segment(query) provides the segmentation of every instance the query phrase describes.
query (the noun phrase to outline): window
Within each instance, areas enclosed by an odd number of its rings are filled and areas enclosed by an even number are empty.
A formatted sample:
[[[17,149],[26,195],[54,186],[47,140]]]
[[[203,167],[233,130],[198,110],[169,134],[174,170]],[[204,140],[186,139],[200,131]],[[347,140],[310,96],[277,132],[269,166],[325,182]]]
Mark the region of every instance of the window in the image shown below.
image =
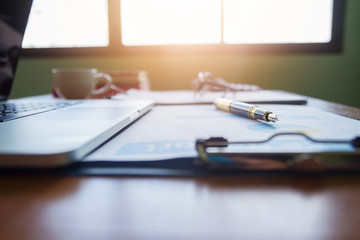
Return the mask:
[[[83,47],[105,47],[109,45],[108,18],[107,0],[94,0],[90,1],[86,0],[33,0],[33,3],[26,30],[23,43],[23,47],[28,48],[60,48]]]
[[[122,43],[127,46],[136,45],[160,45],[183,44],[217,44],[221,43],[221,0],[149,0],[121,0],[121,27]]]
[[[41,53],[43,48],[47,48],[47,53],[73,54],[90,53],[123,53],[171,51],[199,51],[203,52],[244,51],[283,51],[288,52],[305,51],[316,52],[339,51],[341,47],[342,31],[344,8],[344,0],[194,0],[49,0],[34,0],[24,41],[23,46],[29,54]]]
[[[224,43],[236,44],[243,43],[327,43],[331,40],[333,1],[331,0],[243,0],[224,0]]]

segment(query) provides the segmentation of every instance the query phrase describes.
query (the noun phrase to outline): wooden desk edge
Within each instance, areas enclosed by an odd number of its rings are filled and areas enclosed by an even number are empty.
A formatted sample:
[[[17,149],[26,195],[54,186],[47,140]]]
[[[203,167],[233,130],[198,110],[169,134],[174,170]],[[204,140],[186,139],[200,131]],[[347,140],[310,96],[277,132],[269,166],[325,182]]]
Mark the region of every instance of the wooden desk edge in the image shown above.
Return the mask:
[[[358,120],[360,120],[360,109],[358,108],[345,105],[337,103],[327,101],[315,98],[309,97],[308,98],[308,105],[317,108],[340,115]]]

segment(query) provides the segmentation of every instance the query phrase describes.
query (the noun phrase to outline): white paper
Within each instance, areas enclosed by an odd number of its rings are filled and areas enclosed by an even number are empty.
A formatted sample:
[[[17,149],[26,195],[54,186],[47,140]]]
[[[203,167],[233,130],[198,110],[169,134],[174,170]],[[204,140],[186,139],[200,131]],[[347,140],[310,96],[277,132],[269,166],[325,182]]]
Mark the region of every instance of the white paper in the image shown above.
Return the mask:
[[[280,122],[272,123],[266,123],[245,118],[226,112],[218,110],[212,105],[180,105],[176,106],[157,106],[127,129],[85,159],[87,161],[123,161],[156,160],[198,156],[195,147],[196,138],[223,137],[231,141],[238,141],[261,140],[268,138],[275,133],[284,132],[301,132],[317,139],[349,140],[360,135],[360,121],[355,120],[330,113],[306,106],[292,105],[260,105],[260,106],[277,114]],[[354,151],[347,145],[331,145],[310,143],[300,137],[286,137],[277,139],[266,145],[249,146],[241,151],[264,152],[293,152]]]

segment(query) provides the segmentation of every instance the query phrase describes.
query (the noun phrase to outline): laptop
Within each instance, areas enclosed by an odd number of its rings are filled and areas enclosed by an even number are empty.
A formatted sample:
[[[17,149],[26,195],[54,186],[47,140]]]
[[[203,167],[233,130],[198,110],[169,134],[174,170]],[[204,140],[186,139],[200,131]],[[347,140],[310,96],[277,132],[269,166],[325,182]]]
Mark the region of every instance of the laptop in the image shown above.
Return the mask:
[[[18,62],[21,45],[31,7],[32,0],[0,0],[0,7],[0,167],[52,167],[63,166],[77,161],[81,161],[85,156],[121,130],[149,111],[153,105],[152,100],[108,100],[104,99],[88,100],[68,100],[56,99],[49,96],[40,96],[9,100],[10,91],[14,80],[16,66]]]

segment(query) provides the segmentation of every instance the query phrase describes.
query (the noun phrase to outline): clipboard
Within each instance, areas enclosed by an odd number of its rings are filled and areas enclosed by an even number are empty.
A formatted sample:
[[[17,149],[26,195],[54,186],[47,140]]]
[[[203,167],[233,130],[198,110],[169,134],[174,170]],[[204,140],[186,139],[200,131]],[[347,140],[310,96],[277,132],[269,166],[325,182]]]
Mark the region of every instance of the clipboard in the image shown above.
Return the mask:
[[[263,176],[270,175],[319,174],[326,173],[359,173],[359,167],[360,157],[356,137],[360,135],[360,122],[352,119],[347,118],[302,105],[272,105],[267,107],[279,114],[280,122],[273,124],[266,124],[256,121],[239,117],[233,114],[216,110],[214,106],[208,105],[186,105],[184,106],[157,106],[153,110],[125,129],[82,161],[64,168],[40,170],[36,173],[84,176],[186,176],[190,177],[235,175],[239,176],[259,174]],[[246,165],[220,162],[203,163],[197,139],[209,140],[212,136],[220,136],[227,141],[227,146],[220,151],[206,145],[204,151],[211,156],[230,157],[240,157],[247,160]],[[306,139],[300,147],[290,144],[287,138],[298,139]],[[254,141],[265,141],[271,145],[269,149]],[[281,164],[276,168],[269,168],[269,159],[272,163]],[[238,148],[245,145],[253,151],[245,151]],[[252,141],[249,145],[231,143],[236,142]],[[17,169],[16,172],[24,173],[30,169],[22,170]],[[316,144],[311,139],[318,141],[329,141]],[[286,145],[290,145],[289,149],[284,149]],[[256,146],[261,146],[260,150],[256,150]],[[275,146],[281,146],[277,152]],[[11,172],[7,168],[4,172]],[[197,137],[202,134],[206,137]]]
[[[360,170],[360,136],[350,140],[319,140],[302,133],[292,132],[287,133],[277,133],[266,139],[257,141],[236,141],[230,142],[226,139],[221,137],[214,137],[207,139],[198,139],[196,142],[196,148],[199,155],[197,163],[202,166],[211,171],[227,170],[228,171],[244,170],[251,171],[291,171],[316,172],[353,170]],[[315,144],[342,145],[343,152],[336,150],[321,152],[299,152],[294,151],[282,152],[275,151],[269,152],[257,152],[253,150],[242,152],[237,152],[233,150],[227,151],[230,145],[243,145],[266,144],[275,139],[283,136],[291,136],[300,137]],[[289,145],[293,144],[290,140]]]
[[[265,140],[259,141],[244,141],[230,142],[221,137],[214,137],[207,139],[197,139],[195,145],[198,155],[195,157],[184,157],[158,160],[154,161],[88,161],[78,162],[66,167],[51,169],[1,169],[0,173],[4,174],[27,174],[69,176],[109,176],[174,177],[201,177],[224,176],[306,176],[340,174],[360,174],[360,136],[350,140],[318,140],[301,133],[278,133]],[[261,144],[269,142],[281,136],[291,136],[302,137],[314,143],[347,146],[348,151],[309,152],[305,153],[299,152],[266,152],[244,152],[223,151],[231,145],[244,144]]]

